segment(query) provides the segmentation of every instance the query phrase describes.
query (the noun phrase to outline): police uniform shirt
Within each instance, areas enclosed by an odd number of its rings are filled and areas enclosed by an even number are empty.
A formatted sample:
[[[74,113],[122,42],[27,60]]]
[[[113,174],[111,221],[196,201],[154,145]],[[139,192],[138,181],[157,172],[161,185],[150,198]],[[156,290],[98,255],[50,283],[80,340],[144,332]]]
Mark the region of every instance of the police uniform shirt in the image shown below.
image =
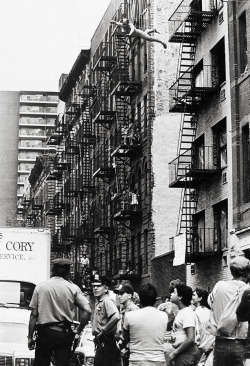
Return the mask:
[[[92,330],[94,335],[96,335],[100,333],[103,327],[107,324],[110,319],[115,313],[119,314],[118,308],[117,307],[114,302],[109,296],[108,293],[106,296],[99,301],[97,301],[95,308],[93,322],[93,326]],[[109,334],[115,335],[117,326],[114,327],[114,328],[109,331]]]
[[[55,322],[59,322],[65,320],[72,322],[75,315],[75,311],[76,307],[81,300],[87,304],[90,303],[83,294],[78,286],[66,280],[61,277],[54,276],[47,281],[39,284],[36,286],[30,303],[31,308],[37,309],[38,313],[38,319],[37,324],[43,324]]]

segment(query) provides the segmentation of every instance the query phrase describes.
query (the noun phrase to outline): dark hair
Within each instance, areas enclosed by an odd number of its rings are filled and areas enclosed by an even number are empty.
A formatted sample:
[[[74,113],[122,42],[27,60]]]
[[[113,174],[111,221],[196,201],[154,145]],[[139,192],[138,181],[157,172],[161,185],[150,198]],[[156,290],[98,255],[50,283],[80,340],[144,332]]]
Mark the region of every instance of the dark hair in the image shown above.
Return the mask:
[[[196,292],[198,296],[199,297],[201,298],[200,303],[201,306],[204,306],[208,308],[209,310],[210,308],[210,306],[209,306],[207,301],[208,297],[208,292],[204,289],[200,288],[196,288],[194,292]]]
[[[155,304],[157,297],[157,293],[156,289],[152,284],[148,283],[142,285],[139,291],[139,296],[141,305],[145,307],[146,306],[152,306]]]
[[[54,264],[52,270],[52,277],[56,276],[61,277],[65,279],[67,279],[69,275],[70,271],[70,265],[62,265]]]
[[[192,288],[182,283],[178,283],[180,284],[177,284],[175,288],[176,288],[178,296],[182,297],[181,298],[181,301],[184,305],[189,306],[191,304],[192,296],[193,293]]]
[[[175,279],[177,280],[172,280],[169,285],[169,290],[170,294],[173,293],[176,286],[176,285],[181,283],[181,280],[179,279]]]

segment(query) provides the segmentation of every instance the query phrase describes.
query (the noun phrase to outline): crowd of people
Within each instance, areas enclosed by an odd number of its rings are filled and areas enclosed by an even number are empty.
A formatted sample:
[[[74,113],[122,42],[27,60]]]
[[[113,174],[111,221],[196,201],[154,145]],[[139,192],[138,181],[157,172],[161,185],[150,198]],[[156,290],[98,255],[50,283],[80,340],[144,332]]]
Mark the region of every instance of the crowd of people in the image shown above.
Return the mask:
[[[217,282],[210,294],[203,288],[198,287],[193,289],[177,279],[172,281],[169,286],[169,294],[164,302],[156,308],[157,292],[154,286],[149,283],[142,285],[137,295],[130,283],[124,283],[117,286],[111,292],[109,279],[96,273],[92,279],[93,294],[95,298],[95,305],[93,311],[92,327],[95,345],[95,353],[94,366],[248,366],[250,351],[250,330],[247,325],[250,320],[250,261],[244,257],[239,256],[230,261],[231,280]],[[31,314],[28,339],[28,345],[31,350],[34,346],[34,333],[37,326],[38,336],[36,342],[35,365],[49,366],[49,361],[53,351],[55,355],[55,365],[64,366],[69,364],[72,339],[79,334],[90,319],[91,310],[88,301],[77,286],[67,280],[70,264],[68,260],[58,259],[54,265],[52,279],[36,287],[30,306],[32,310]],[[80,324],[72,334],[69,329],[69,325],[73,318],[76,307],[81,310]]]

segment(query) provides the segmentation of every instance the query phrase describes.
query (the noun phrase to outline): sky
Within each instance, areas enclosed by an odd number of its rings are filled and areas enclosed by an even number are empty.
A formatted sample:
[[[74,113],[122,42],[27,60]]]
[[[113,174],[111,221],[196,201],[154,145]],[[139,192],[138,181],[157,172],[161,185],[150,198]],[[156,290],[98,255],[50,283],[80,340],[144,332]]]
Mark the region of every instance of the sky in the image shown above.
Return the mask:
[[[69,73],[75,61],[81,50],[89,48],[91,39],[104,13],[111,0],[0,0],[0,90],[11,91],[27,90],[42,91],[58,91],[58,82],[62,73]]]

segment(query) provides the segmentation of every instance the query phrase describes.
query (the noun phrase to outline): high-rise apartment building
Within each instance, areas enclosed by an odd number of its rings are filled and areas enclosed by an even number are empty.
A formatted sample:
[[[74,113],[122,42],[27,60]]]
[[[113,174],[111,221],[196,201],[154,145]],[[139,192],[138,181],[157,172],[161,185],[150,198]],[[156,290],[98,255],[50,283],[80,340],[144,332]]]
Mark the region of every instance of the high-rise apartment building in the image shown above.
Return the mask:
[[[49,147],[46,143],[47,135],[54,127],[57,114],[58,94],[57,92],[47,92],[25,91],[20,91],[19,125],[18,160],[18,190],[17,194],[19,198],[23,196],[25,184],[28,180],[29,175],[34,165],[37,156],[45,153],[49,151]]]
[[[47,134],[54,127],[57,114],[58,92],[28,91],[6,92],[1,90],[0,95],[0,114],[1,136],[1,176],[1,184],[4,189],[4,194],[0,196],[2,201],[0,220],[2,226],[22,224],[18,220],[18,214],[16,217],[16,207],[21,212],[23,200],[22,199],[25,189],[28,185],[28,178],[36,160],[37,156],[48,152],[51,148],[46,144]]]

